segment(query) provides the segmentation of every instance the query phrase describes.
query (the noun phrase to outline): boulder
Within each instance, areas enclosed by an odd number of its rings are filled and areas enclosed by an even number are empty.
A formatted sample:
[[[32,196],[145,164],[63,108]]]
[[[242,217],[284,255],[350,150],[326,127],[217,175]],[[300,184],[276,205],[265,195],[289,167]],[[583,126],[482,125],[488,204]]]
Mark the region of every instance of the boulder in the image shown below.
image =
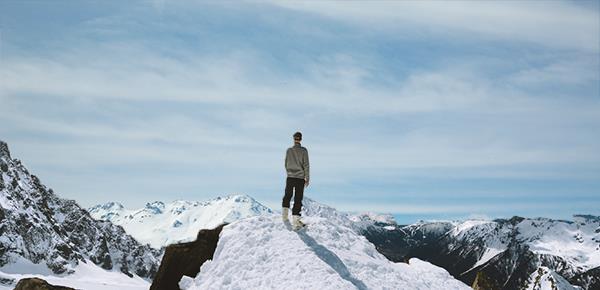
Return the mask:
[[[221,231],[226,224],[223,224],[214,229],[208,230],[200,230],[195,241],[193,242],[175,244],[167,246],[159,268],[151,286],[149,290],[176,290],[180,289],[178,285],[183,276],[195,277],[198,273],[202,264],[213,257]]]
[[[76,290],[73,288],[62,286],[58,286],[49,284],[48,282],[42,279],[38,278],[26,278],[19,280],[19,281],[14,289],[15,290]]]

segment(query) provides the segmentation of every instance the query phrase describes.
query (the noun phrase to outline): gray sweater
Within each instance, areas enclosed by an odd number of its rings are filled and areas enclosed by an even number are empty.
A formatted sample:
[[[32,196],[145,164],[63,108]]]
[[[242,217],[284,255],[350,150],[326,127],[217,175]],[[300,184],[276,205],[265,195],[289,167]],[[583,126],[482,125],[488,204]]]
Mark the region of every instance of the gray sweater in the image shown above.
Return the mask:
[[[309,162],[308,153],[307,149],[299,144],[295,144],[294,146],[287,149],[285,161],[285,167],[287,172],[287,176],[289,177],[305,179],[309,180]]]

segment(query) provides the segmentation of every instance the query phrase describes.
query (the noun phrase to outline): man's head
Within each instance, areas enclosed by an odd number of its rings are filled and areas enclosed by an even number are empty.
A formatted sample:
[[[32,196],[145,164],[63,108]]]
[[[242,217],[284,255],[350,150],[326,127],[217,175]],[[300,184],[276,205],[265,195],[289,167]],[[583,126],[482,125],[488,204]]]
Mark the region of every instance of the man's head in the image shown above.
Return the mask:
[[[294,132],[293,138],[295,143],[300,143],[302,139],[302,133],[300,132],[296,132],[295,134]]]

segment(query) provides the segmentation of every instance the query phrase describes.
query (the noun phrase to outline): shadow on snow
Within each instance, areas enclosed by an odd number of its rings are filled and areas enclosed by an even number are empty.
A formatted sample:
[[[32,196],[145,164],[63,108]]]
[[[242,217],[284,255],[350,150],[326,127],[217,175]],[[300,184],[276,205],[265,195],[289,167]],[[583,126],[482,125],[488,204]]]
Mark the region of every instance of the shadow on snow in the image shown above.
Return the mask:
[[[341,278],[348,281],[360,290],[366,290],[368,289],[365,284],[361,281],[353,277],[346,266],[340,258],[334,253],[325,247],[316,242],[313,238],[308,235],[305,230],[295,231],[300,238],[316,255],[320,259],[327,264],[334,270],[336,271]],[[286,227],[291,230],[291,226],[288,221],[288,223],[286,223]]]

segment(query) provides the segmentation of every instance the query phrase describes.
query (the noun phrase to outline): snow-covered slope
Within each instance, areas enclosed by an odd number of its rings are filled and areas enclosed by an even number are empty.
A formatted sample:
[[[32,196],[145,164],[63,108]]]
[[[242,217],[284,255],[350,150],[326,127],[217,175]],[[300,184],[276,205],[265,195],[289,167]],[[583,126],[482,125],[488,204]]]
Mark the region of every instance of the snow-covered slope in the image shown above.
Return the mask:
[[[15,283],[24,278],[36,277],[45,280],[51,284],[69,287],[76,289],[95,290],[147,290],[151,284],[147,281],[137,276],[130,277],[120,272],[116,271],[105,270],[91,262],[83,262],[78,264],[73,270],[74,273],[70,275],[56,275],[52,273],[43,265],[36,265],[26,260],[21,260],[6,267],[0,268],[0,280],[6,281],[6,283],[0,283],[0,290],[10,290],[14,289]]]
[[[148,278],[152,277],[158,268],[158,259],[160,252],[146,245],[141,245],[121,228],[109,222],[95,220],[74,201],[59,198],[53,191],[42,184],[38,177],[31,174],[19,160],[11,158],[6,142],[0,142],[0,272],[16,274],[28,274],[45,269],[47,274],[76,275],[78,267],[84,264],[92,264],[128,278],[126,275]],[[19,265],[28,265],[25,267],[16,267]]]
[[[198,289],[341,289],[471,289],[466,285],[453,278],[443,269],[417,259],[411,259],[409,264],[391,262],[378,252],[373,245],[352,229],[339,221],[342,217],[326,207],[320,207],[312,210],[320,215],[311,215],[304,218],[308,224],[308,229],[296,232],[291,230],[291,225],[282,223],[280,215],[266,215],[240,220],[225,227],[221,233],[213,259],[204,263],[195,279],[184,277],[180,282],[181,289]]]
[[[199,230],[213,228],[225,222],[229,223],[242,218],[272,213],[272,211],[249,196],[245,195],[231,195],[224,197],[219,197],[205,202],[196,202],[178,200],[167,204],[159,201],[148,203],[144,208],[132,210],[125,209],[120,203],[112,202],[95,206],[88,210],[93,217],[100,220],[105,220],[121,226],[131,235],[141,242],[150,244],[153,248],[160,248],[174,243],[194,240]]]

